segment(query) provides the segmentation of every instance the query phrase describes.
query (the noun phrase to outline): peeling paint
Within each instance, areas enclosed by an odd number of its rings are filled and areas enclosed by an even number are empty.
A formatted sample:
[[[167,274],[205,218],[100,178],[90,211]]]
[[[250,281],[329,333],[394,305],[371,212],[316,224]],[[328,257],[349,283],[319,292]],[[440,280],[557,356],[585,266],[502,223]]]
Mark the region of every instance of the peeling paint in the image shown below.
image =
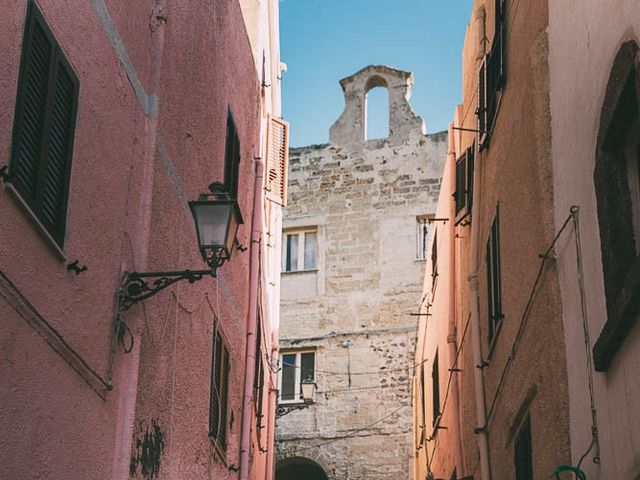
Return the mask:
[[[159,475],[160,467],[160,463],[164,447],[164,434],[157,421],[153,419],[150,427],[144,428],[141,423],[139,433],[135,441],[135,453],[131,456],[130,471],[130,476],[136,476],[138,471],[138,466],[140,466],[140,472],[144,478],[149,479],[155,478]],[[144,435],[141,434],[144,429]]]

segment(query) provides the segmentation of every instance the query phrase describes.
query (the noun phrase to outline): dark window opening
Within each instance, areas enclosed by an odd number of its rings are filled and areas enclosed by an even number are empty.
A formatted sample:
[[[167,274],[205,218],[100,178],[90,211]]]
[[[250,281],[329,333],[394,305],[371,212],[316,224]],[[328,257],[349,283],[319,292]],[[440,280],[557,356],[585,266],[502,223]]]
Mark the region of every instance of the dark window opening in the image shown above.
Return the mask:
[[[239,165],[241,158],[240,142],[237,130],[231,111],[229,109],[227,119],[226,141],[225,150],[225,165],[224,182],[227,191],[232,198],[237,199],[239,178]]]
[[[515,441],[514,455],[515,471],[515,480],[533,480],[532,444],[531,435],[531,427],[530,418],[528,415],[525,421],[519,432]]]
[[[496,214],[492,223],[489,237],[486,246],[487,286],[488,314],[488,340],[491,346],[503,317],[501,300],[500,255],[499,224],[499,209],[497,209]]]
[[[63,246],[66,226],[66,215],[79,87],[79,81],[72,68],[36,6],[35,2],[30,1],[26,18],[15,112],[9,176],[9,181],[58,245]]]
[[[432,406],[433,422],[433,426],[436,426],[439,420],[441,414],[440,407],[440,396],[439,373],[439,367],[438,352],[436,351],[432,367],[432,398],[433,402]]]
[[[434,236],[432,247],[431,257],[432,269],[432,290],[435,289],[435,286],[438,275],[438,263],[437,240],[438,242],[437,233],[438,233],[436,229]]]
[[[495,0],[495,30],[491,50],[486,54],[479,71],[478,92],[478,126],[480,142],[479,146],[481,150],[488,147],[492,129],[493,129],[496,117],[499,97],[498,92],[502,91],[506,83],[506,45],[507,23],[506,0]]]
[[[465,153],[457,160],[456,165],[455,191],[453,195],[454,197],[456,216],[456,225],[460,224],[471,212],[473,189],[474,163],[474,147],[472,146],[465,150]]]
[[[635,62],[639,49],[635,42],[629,41],[622,46],[614,62],[608,83],[601,115],[594,175],[607,315],[605,325],[594,347],[594,366],[597,371],[606,371],[625,338],[636,323],[637,316],[640,311],[640,118],[638,83],[640,78]]]

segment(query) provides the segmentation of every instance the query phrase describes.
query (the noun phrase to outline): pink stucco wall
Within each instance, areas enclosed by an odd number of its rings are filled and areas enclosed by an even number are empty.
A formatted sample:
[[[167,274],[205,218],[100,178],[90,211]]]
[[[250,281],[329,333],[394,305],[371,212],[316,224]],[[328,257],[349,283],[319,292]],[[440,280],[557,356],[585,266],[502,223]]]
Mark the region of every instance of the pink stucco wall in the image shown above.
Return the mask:
[[[239,253],[219,271],[218,279],[205,279],[195,284],[181,283],[122,315],[135,334],[135,350],[125,355],[118,346],[113,363],[112,391],[100,381],[108,382],[115,292],[124,270],[167,270],[203,267],[186,201],[196,198],[213,181],[222,181],[227,108],[232,110],[243,148],[238,199],[245,223],[238,232],[238,240],[248,247],[254,192],[254,157],[259,155],[259,86],[253,58],[237,0],[177,2],[71,1],[37,0],[38,5],[81,82],[63,260],[43,239],[27,214],[5,188],[0,191],[0,313],[3,323],[0,339],[0,478],[94,479],[129,478],[130,457],[136,453],[136,443],[153,424],[162,431],[163,447],[158,464],[158,478],[235,478],[238,456],[248,303],[249,252]],[[3,6],[0,18],[0,44],[5,47],[0,92],[0,165],[8,163],[26,4],[23,0]],[[230,424],[226,466],[207,438],[213,317],[218,316],[231,351]],[[67,271],[65,263],[77,259],[89,269],[78,276]],[[267,461],[256,452],[256,462]]]

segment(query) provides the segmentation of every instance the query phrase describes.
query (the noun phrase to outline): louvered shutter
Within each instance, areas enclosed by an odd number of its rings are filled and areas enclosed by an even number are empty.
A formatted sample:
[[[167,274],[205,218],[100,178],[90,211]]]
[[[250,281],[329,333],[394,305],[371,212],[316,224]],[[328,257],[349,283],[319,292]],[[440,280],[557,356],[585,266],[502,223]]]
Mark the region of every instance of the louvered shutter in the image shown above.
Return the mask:
[[[210,410],[209,436],[215,439],[219,439],[220,429],[220,419],[221,401],[220,388],[222,381],[222,338],[217,330],[214,335],[212,364]]]
[[[479,137],[479,144],[481,149],[485,147],[485,143],[488,138],[487,105],[487,57],[486,54],[479,68],[478,89],[478,105],[477,109]]]
[[[267,140],[267,156],[265,180],[265,187],[268,199],[282,206],[286,206],[287,194],[288,143],[289,127],[288,122],[278,118],[270,118],[268,123]]]
[[[220,446],[226,451],[227,439],[227,420],[228,398],[228,391],[230,367],[228,348],[224,347],[222,370],[222,379],[220,393],[221,408],[220,409],[220,434],[219,438]]]
[[[78,80],[34,2],[30,2],[26,21],[15,117],[10,173],[10,181],[55,240],[62,246],[64,240],[66,217],[66,210],[79,86]]]

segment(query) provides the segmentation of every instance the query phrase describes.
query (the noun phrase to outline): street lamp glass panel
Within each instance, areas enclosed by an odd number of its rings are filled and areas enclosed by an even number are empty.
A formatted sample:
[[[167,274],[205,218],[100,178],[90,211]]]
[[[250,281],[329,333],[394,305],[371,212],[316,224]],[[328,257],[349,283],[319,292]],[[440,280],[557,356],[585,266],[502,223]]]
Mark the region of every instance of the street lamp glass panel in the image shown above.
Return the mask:
[[[305,403],[313,403],[315,395],[316,387],[315,383],[312,379],[308,378],[301,382],[302,396]]]
[[[231,203],[197,202],[192,202],[192,209],[196,222],[199,243],[201,248],[214,247],[226,247],[229,242],[227,233],[232,222],[232,207]],[[237,222],[233,222],[237,228]]]

